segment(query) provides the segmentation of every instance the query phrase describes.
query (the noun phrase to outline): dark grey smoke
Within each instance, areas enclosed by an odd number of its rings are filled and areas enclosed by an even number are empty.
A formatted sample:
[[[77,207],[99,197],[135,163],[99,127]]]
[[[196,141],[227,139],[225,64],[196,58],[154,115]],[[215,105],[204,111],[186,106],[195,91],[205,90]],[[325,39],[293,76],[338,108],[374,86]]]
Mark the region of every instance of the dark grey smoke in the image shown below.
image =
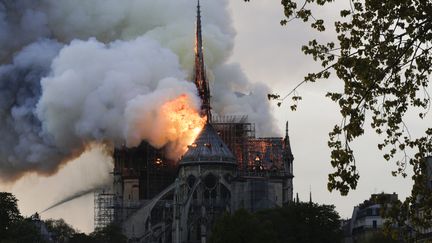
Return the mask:
[[[0,143],[0,178],[3,180],[9,180],[23,172],[30,170],[39,169],[43,171],[48,171],[65,154],[54,145],[49,137],[43,135],[41,124],[35,113],[36,105],[41,95],[41,90],[40,79],[49,72],[52,59],[57,55],[62,46],[57,42],[52,40],[42,39],[24,48],[15,55],[11,64],[4,65],[0,66],[0,132],[1,136]],[[45,163],[39,163],[42,159]],[[28,163],[21,163],[25,161]]]
[[[40,38],[49,37],[51,33],[48,27],[48,19],[46,14],[38,9],[42,5],[42,1],[38,0],[0,0],[0,62],[4,62],[10,60],[12,57],[13,53],[21,49],[22,47],[34,42]]]

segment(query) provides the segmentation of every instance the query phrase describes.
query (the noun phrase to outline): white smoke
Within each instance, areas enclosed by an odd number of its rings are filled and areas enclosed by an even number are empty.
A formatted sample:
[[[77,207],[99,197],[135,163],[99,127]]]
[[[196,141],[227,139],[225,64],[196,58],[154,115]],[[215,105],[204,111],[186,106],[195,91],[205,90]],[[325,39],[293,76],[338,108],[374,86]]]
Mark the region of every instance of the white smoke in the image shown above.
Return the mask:
[[[162,104],[183,94],[195,97],[196,89],[193,84],[184,80],[185,74],[181,71],[177,56],[169,50],[161,47],[156,41],[143,37],[130,41],[117,41],[107,45],[92,39],[85,41],[74,41],[63,49],[53,61],[51,74],[41,80],[42,90],[42,95],[37,106],[38,118],[42,121],[44,133],[54,136],[55,143],[59,146],[72,148],[79,146],[83,141],[102,141],[107,140],[119,145],[125,143],[137,146],[142,138],[132,138],[134,131],[129,130],[131,123],[137,123],[132,116],[141,117],[136,114],[141,106],[151,110],[159,110]],[[166,85],[163,81],[169,79],[170,83]],[[146,138],[153,142],[151,136]],[[160,134],[164,131],[162,127]]]
[[[184,80],[191,79],[193,65],[194,31],[196,10],[194,1],[185,0],[16,0],[0,0],[0,60],[3,64],[0,68],[0,131],[3,138],[0,145],[0,174],[2,179],[10,179],[26,171],[50,172],[56,170],[61,161],[90,142],[109,142],[116,145],[123,144],[134,146],[143,138],[161,147],[165,142],[154,131],[164,132],[163,128],[143,132],[136,124],[137,120],[148,120],[148,124],[159,124],[153,117],[154,111],[159,109],[162,103],[182,94],[192,97],[191,106],[198,109],[199,103],[194,85]],[[250,84],[238,65],[225,64],[232,51],[235,33],[232,27],[227,0],[215,1],[202,1],[204,52],[205,60],[211,81],[212,107],[217,115],[238,114],[249,114],[250,122],[256,122],[260,135],[274,135],[274,120],[269,111],[266,95],[269,89],[264,84]],[[247,94],[242,96],[235,92]]]
[[[267,94],[271,93],[270,87],[262,83],[251,83],[243,72],[239,64],[222,64],[215,67],[213,71],[214,80],[212,90],[212,99],[214,112],[219,115],[248,115],[248,119],[256,124],[256,130],[257,136],[277,136],[275,120],[272,113],[267,100]]]

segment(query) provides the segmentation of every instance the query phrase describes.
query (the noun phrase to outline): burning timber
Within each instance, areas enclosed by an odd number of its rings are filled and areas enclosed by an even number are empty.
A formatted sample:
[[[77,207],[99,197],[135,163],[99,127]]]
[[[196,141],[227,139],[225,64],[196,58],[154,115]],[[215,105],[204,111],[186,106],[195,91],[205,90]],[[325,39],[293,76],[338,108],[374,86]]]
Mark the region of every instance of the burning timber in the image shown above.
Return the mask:
[[[102,227],[112,223],[119,225],[131,242],[160,242],[187,243],[198,242],[205,243],[211,234],[211,230],[216,218],[226,212],[233,212],[241,208],[252,212],[263,209],[280,206],[293,200],[293,161],[287,123],[285,137],[274,137],[256,138],[254,124],[248,121],[248,116],[226,116],[222,117],[212,116],[211,110],[210,91],[205,69],[202,44],[200,7],[198,1],[196,28],[194,81],[202,102],[200,115],[206,118],[205,124],[195,140],[190,144],[180,160],[169,159],[164,149],[157,149],[145,142],[134,148],[121,147],[115,150],[114,155],[115,165],[113,173],[114,181],[112,187],[95,193],[95,228]]]

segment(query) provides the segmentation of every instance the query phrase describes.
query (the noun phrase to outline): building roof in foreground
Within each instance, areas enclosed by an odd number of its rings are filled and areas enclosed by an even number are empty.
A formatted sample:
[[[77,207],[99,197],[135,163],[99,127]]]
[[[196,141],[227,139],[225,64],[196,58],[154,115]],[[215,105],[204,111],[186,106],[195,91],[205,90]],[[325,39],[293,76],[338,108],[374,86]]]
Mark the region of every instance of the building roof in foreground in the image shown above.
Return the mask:
[[[227,146],[222,140],[214,129],[211,124],[207,123],[204,127],[201,132],[198,136],[193,144],[189,146],[187,151],[184,155],[180,161],[180,165],[203,164],[229,164],[236,165],[236,159],[230,150]]]

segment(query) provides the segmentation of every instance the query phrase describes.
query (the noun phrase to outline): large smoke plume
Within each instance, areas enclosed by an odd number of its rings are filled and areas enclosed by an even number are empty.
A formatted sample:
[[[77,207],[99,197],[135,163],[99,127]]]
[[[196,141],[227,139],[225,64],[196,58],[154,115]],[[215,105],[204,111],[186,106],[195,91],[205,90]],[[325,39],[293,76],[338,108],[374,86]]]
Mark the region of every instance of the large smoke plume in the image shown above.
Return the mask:
[[[194,85],[189,81],[192,75],[195,14],[195,1],[186,0],[0,0],[0,135],[0,180],[10,181],[29,171],[48,174],[56,171],[61,163],[83,151],[89,144],[106,143],[116,146],[122,145],[135,146],[143,139],[158,147],[167,146],[173,150],[178,150],[179,137],[163,135],[169,122],[163,121],[161,112],[164,104],[180,97],[187,97],[184,101],[190,109],[199,110],[200,102]],[[274,121],[266,101],[266,94],[269,88],[262,84],[253,84],[249,82],[237,64],[225,64],[232,51],[235,33],[231,25],[227,0],[215,1],[203,1],[203,32],[205,60],[211,81],[212,103],[213,112],[218,115],[233,114],[247,114],[252,122],[256,123],[259,134],[274,135]]]

